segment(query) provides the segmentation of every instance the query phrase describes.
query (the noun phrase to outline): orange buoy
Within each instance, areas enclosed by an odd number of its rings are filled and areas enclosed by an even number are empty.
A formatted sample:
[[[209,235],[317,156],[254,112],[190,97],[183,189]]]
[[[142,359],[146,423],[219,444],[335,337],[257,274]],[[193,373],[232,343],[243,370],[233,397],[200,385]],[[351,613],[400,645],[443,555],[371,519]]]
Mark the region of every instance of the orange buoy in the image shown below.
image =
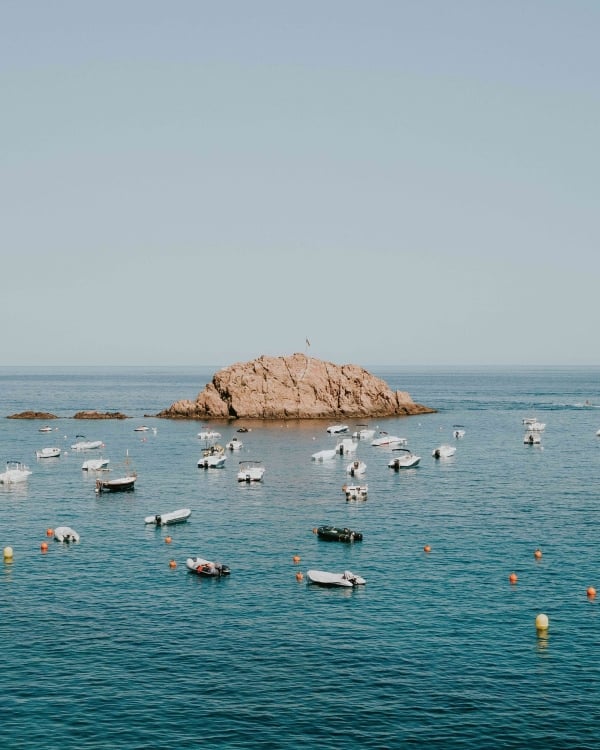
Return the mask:
[[[538,548],[539,549],[536,549],[534,553],[534,557],[537,559],[541,559],[542,555],[542,551]]]
[[[165,542],[166,544],[170,544],[172,542],[172,538],[170,536],[166,536],[168,537],[165,537]]]
[[[46,531],[46,536],[51,537],[53,536],[54,532],[55,531],[51,528],[48,528]]]
[[[300,556],[296,555],[294,555],[293,558],[293,562],[296,564],[300,563],[301,559]]]
[[[591,586],[587,588],[587,596],[591,599],[595,597],[596,595],[596,589],[592,586]]]
[[[46,542],[42,542],[40,546],[41,551],[43,552],[47,552],[48,548],[48,544]]]
[[[511,584],[513,584],[517,583],[518,579],[517,574],[515,574],[514,572],[509,575],[509,580]]]
[[[304,577],[302,572],[298,571],[295,576],[297,581],[302,581]]]
[[[317,534],[318,532],[318,530],[315,526],[312,530],[313,534]]]
[[[169,562],[169,567],[173,569],[177,567],[177,564],[175,560],[171,559]]]
[[[429,544],[426,544],[423,548],[424,552],[429,553],[431,550],[431,548]]]

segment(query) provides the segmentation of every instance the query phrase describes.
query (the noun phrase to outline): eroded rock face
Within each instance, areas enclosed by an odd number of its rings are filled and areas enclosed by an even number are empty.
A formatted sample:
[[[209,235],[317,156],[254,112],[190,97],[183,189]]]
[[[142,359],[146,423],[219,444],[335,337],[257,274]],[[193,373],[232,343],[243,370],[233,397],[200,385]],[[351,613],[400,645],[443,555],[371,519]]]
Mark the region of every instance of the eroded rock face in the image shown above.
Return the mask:
[[[10,415],[6,418],[11,419],[41,419],[46,420],[55,419],[59,418],[53,414],[48,412],[30,411],[26,411]]]
[[[128,419],[127,415],[123,414],[119,412],[100,412],[93,410],[78,411],[73,417],[75,419],[93,419],[97,420],[108,419]]]
[[[278,357],[262,356],[247,363],[237,363],[217,372],[194,401],[184,400],[176,402],[155,416],[161,417],[197,419],[238,418],[271,419],[364,418],[432,413],[436,410],[414,403],[408,393],[391,390],[385,382],[356,365],[338,365],[297,353],[290,356]]]

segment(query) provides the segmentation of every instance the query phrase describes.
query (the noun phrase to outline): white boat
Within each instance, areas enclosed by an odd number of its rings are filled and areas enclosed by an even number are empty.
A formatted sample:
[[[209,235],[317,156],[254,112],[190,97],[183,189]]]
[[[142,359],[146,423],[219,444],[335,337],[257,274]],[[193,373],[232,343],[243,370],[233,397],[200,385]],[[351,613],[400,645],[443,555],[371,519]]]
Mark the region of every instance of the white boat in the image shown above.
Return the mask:
[[[147,516],[144,520],[145,524],[154,524],[158,527],[165,525],[178,523],[186,521],[192,513],[191,509],[183,508],[170,512]]]
[[[439,446],[433,450],[432,455],[436,459],[452,457],[456,452],[456,447],[444,444]]]
[[[464,437],[466,431],[462,425],[454,425],[453,431],[453,435],[455,439],[460,439]]]
[[[198,556],[187,558],[186,567],[192,572],[201,576],[218,577],[230,574],[230,569],[228,566],[221,563],[207,560]]]
[[[385,433],[380,433],[380,437],[374,439],[371,443],[372,446],[401,445],[406,445],[408,441],[404,438],[399,437]]]
[[[248,482],[246,483],[262,481],[265,472],[265,468],[260,461],[240,461],[239,466],[240,467],[237,476],[237,482]]]
[[[141,425],[134,428],[134,431],[139,432],[144,432],[149,431],[149,428],[146,426],[145,425]]]
[[[72,445],[71,444],[71,449],[81,451],[88,450],[92,450],[104,447],[103,441],[96,440],[98,441],[80,441]]]
[[[596,436],[600,437],[600,429],[596,432]]]
[[[54,538],[56,541],[65,543],[78,542],[80,541],[80,536],[75,530],[70,527],[66,526],[60,526],[54,529]]]
[[[225,465],[227,457],[225,453],[217,452],[211,453],[207,453],[200,457],[197,464],[198,468],[208,469],[211,468],[223,468]]]
[[[328,426],[326,431],[331,434],[336,434],[343,433],[348,431],[348,425],[341,424],[338,424],[334,425]]]
[[[40,450],[36,450],[36,456],[38,459],[59,457],[61,454],[61,449],[57,447],[45,447]]]
[[[399,455],[391,459],[388,466],[396,471],[414,467],[418,465],[420,461],[420,457],[415,455],[407,448],[394,448],[393,450],[399,452]]]
[[[333,459],[336,455],[336,449],[335,448],[331,449],[327,449],[321,450],[313,454],[311,458],[315,461],[325,461]]]
[[[538,421],[536,417],[529,417],[522,420],[523,423],[526,427],[527,431],[533,431],[540,432],[545,430],[546,424]]]
[[[0,474],[0,484],[14,484],[21,483],[27,480],[32,473],[26,465],[20,461],[8,460],[6,463],[6,471]]]
[[[368,485],[343,485],[342,489],[346,497],[346,501],[358,500],[362,500],[366,501],[368,494]]]
[[[342,573],[334,573],[318,570],[307,570],[307,579],[309,583],[317,584],[323,586],[337,586],[349,588],[359,585],[364,585],[367,581],[360,576],[353,573],[347,570]]]
[[[226,445],[225,448],[231,451],[240,450],[243,446],[243,442],[238,439],[237,437],[233,437]]]
[[[368,428],[368,425],[364,424],[358,424],[355,432],[353,432],[352,437],[356,439],[363,440],[369,440],[373,438],[375,434],[375,429]]]
[[[351,438],[344,438],[337,444],[335,448],[335,452],[341,455],[351,454],[356,452],[357,448],[357,443]]]
[[[211,430],[203,430],[198,433],[198,438],[204,440],[208,441],[215,440],[221,438],[221,434],[219,432]]]
[[[525,435],[523,439],[523,443],[529,445],[537,445],[541,444],[541,437],[538,431],[533,430],[529,430]]]
[[[90,459],[86,461],[82,464],[82,470],[87,471],[101,471],[107,468],[109,463],[109,459],[100,458],[98,459]]]
[[[37,431],[42,432],[51,432],[53,428],[47,425],[42,427]]]
[[[365,462],[357,459],[348,464],[346,468],[346,472],[352,476],[356,476],[363,475],[366,471],[367,467]]]

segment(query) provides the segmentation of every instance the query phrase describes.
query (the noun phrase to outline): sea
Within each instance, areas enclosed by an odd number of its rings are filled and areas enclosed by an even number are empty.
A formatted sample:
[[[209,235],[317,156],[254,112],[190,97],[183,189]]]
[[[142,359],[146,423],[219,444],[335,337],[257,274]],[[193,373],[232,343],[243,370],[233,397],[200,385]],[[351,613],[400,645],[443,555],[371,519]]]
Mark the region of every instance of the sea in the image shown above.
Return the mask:
[[[6,749],[116,750],[222,748],[438,748],[470,750],[485,748],[600,748],[600,493],[600,368],[455,368],[369,367],[370,371],[437,412],[411,417],[370,420],[369,427],[405,438],[421,460],[417,468],[396,472],[388,467],[393,451],[360,440],[356,455],[367,463],[368,500],[347,502],[342,486],[349,482],[347,455],[317,464],[311,454],[337,444],[324,421],[230,422],[171,421],[152,416],[178,399],[194,399],[216,371],[210,368],[0,368],[0,471],[8,460],[25,461],[33,472],[25,484],[0,487],[0,547],[13,549],[13,559],[0,561],[0,696],[0,745]],[[81,470],[83,460],[101,455],[110,460],[111,477],[127,466],[138,472],[134,492],[96,494],[94,477]],[[244,442],[241,451],[229,453],[224,469],[199,470],[200,431],[205,425]],[[358,573],[367,583],[353,588],[324,588],[306,582],[308,569]],[[213,580],[187,570],[186,559],[197,555],[229,565],[231,575]],[[321,541],[314,531],[322,524],[362,531],[364,540],[350,544]],[[266,469],[263,483],[237,483],[240,460],[262,460]],[[188,522],[160,528],[144,522],[146,515],[191,508]],[[83,409],[124,412],[126,420],[75,420],[72,415]],[[539,445],[524,445],[525,417],[546,423]],[[80,542],[65,546],[47,534],[61,524],[77,530]],[[59,418],[46,422],[5,418],[26,410],[49,411]],[[104,442],[101,449],[83,454],[70,448],[79,435]],[[35,450],[55,445],[63,449],[59,459],[36,459]],[[457,448],[452,458],[436,460],[431,453],[442,443]],[[535,627],[539,614],[548,616],[548,629]],[[456,424],[466,433],[455,439]]]

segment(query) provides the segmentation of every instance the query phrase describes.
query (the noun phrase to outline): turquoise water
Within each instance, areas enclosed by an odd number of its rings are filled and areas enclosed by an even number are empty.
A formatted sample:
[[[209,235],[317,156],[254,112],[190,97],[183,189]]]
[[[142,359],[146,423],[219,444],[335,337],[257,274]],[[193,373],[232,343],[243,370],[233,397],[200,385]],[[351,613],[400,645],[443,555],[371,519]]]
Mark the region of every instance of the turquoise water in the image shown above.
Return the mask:
[[[372,425],[404,437],[422,459],[419,468],[397,473],[387,468],[389,450],[360,444],[357,455],[367,462],[368,501],[348,504],[342,494],[347,456],[322,465],[310,462],[311,453],[336,444],[321,422],[251,424],[240,455],[230,454],[225,470],[198,470],[200,423],[145,419],[179,398],[194,398],[215,369],[28,370],[0,368],[0,466],[7,459],[26,460],[34,473],[25,487],[0,487],[0,545],[14,548],[14,563],[1,566],[0,633],[4,646],[1,672],[0,737],[5,748],[399,748],[417,746],[448,748],[595,748],[600,746],[599,603],[585,596],[588,585],[600,589],[597,482],[600,466],[600,369],[449,370],[372,369],[395,388],[409,391],[415,400],[440,409],[436,415],[374,421]],[[128,452],[139,476],[134,493],[96,496],[93,479],[80,470],[84,456],[69,450],[76,434],[105,441],[104,455],[116,466]],[[323,589],[296,580],[296,572],[353,569],[368,580],[359,590]],[[222,561],[233,570],[227,579],[207,580],[186,572],[185,559],[193,554]],[[362,530],[365,541],[351,545],[322,542],[311,529],[329,523]],[[267,470],[264,483],[250,486],[235,482],[238,459],[263,459]],[[160,529],[143,525],[145,515],[191,507],[189,523]],[[28,408],[58,413],[52,434],[38,433],[38,423],[2,418]],[[540,446],[523,446],[522,418],[533,414],[548,424]],[[120,410],[132,420],[82,423],[70,417],[85,408]],[[81,534],[81,543],[67,548],[46,538],[46,528],[69,524]],[[56,443],[67,451],[58,459],[35,460],[35,449]],[[430,452],[444,441],[458,448],[452,460],[434,461]],[[535,616],[546,612],[551,625],[544,637],[535,632]],[[455,423],[464,424],[466,436],[457,442],[451,435]],[[214,425],[228,441],[237,426]],[[132,431],[141,422],[157,429],[156,434]]]

